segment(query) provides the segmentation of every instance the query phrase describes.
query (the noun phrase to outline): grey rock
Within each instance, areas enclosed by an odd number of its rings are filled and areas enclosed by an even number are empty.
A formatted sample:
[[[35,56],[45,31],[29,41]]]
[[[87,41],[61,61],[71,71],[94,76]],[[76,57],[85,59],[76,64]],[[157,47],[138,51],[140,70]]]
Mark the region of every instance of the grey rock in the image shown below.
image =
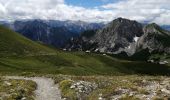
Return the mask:
[[[72,41],[71,50],[73,47],[78,48],[80,48],[76,50],[79,50],[95,52],[107,53],[112,54],[119,54],[123,52],[124,52],[129,56],[131,56],[135,54],[144,50],[149,50],[146,52],[150,53],[155,52],[164,52],[165,54],[169,54],[170,52],[170,32],[163,29],[156,24],[150,24],[143,26],[142,24],[135,21],[121,18],[119,18],[112,21],[112,22],[108,24],[103,28],[99,30],[95,31],[92,31],[84,32],[80,38],[73,39]]]
[[[157,52],[161,52],[170,53],[170,46],[169,42],[170,44],[169,38],[170,40],[170,32],[169,32],[165,30],[164,30],[160,27],[154,23],[152,24],[147,25],[143,28],[144,34],[144,35],[140,37],[140,38],[137,44],[137,51],[141,51],[140,50],[148,48],[150,52],[157,51]]]
[[[115,20],[114,20],[101,30],[98,31],[92,39],[93,39],[93,41],[98,43],[98,48],[100,52],[111,52],[117,54],[122,52],[123,51],[127,52],[129,54],[127,55],[132,55],[135,51],[135,45],[137,41],[137,37],[141,37],[143,35],[142,24],[139,23],[135,21],[128,20],[128,19],[119,18]]]

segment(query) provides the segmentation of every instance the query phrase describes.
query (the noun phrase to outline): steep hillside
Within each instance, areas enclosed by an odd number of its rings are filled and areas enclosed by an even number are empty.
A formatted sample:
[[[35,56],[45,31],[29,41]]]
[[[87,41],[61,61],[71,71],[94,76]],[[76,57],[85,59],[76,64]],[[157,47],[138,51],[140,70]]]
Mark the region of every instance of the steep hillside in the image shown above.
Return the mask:
[[[19,34],[12,31],[2,26],[0,26],[0,57],[8,56],[23,55],[24,55],[41,54],[50,52],[54,52],[54,51],[46,47],[41,45],[41,44],[36,43],[20,35]]]
[[[138,51],[148,48],[150,52],[154,51],[161,52],[170,53],[170,32],[163,29],[156,24],[154,23],[152,24],[146,25],[143,30],[144,31],[144,35],[143,36],[139,38],[139,40],[137,44],[137,51]]]

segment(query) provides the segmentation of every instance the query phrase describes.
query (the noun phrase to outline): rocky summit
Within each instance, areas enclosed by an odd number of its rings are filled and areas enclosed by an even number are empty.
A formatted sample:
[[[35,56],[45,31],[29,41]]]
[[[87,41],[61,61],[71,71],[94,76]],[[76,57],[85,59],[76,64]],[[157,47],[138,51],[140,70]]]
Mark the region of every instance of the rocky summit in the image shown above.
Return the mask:
[[[104,28],[98,31],[93,38],[93,41],[98,43],[99,46],[98,49],[100,52],[121,53],[123,51],[127,52],[130,55],[134,53],[135,51],[135,45],[137,42],[138,38],[142,36],[143,35],[142,24],[139,23],[135,21],[128,20],[128,19],[119,18],[115,20],[114,20],[110,23]]]
[[[122,18],[119,18],[112,21],[112,22],[108,24],[103,28],[96,31],[86,31],[82,33],[81,37],[72,40],[72,44],[70,47],[78,48],[82,48],[81,50],[106,53],[115,54],[125,53],[129,56],[131,56],[137,53],[147,49],[149,53],[154,52],[162,52],[169,53],[170,43],[169,39],[170,37],[170,32],[163,29],[161,27],[154,23],[146,25],[144,25],[136,21],[126,19]],[[88,44],[88,48],[87,45],[84,44]],[[75,42],[76,40],[76,44]]]

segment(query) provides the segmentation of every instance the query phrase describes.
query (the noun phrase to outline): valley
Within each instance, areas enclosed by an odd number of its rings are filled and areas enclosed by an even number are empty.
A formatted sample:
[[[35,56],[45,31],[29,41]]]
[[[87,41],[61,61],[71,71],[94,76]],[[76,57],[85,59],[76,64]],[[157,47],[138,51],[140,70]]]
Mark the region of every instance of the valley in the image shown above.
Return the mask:
[[[36,95],[36,91],[41,87],[43,91],[49,90],[43,93],[45,97],[39,98],[36,100],[46,100],[46,97],[50,100],[55,100],[56,92],[59,92],[58,96],[65,100],[152,100],[163,99],[168,100],[170,93],[169,84],[170,80],[169,77],[170,73],[169,36],[169,31],[164,30],[154,23],[143,27],[140,23],[126,19],[118,18],[100,30],[91,30],[81,33],[79,37],[75,37],[70,39],[64,48],[56,48],[55,45],[49,45],[42,41],[32,40],[4,26],[0,26],[0,100],[33,100],[37,98],[39,93]],[[34,27],[39,31],[42,28],[38,25]],[[11,76],[11,79],[6,79],[5,76]],[[10,88],[6,90],[7,85]],[[135,33],[142,32],[139,34]]]

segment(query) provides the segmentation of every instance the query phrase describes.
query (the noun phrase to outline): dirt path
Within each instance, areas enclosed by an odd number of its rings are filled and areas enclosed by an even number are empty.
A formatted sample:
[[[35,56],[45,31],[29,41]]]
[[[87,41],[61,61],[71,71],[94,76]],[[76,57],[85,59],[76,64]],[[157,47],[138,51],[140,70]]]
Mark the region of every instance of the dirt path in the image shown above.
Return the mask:
[[[37,77],[28,78],[15,76],[6,76],[6,78],[11,79],[18,79],[31,80],[35,82],[36,82],[37,86],[37,90],[35,92],[36,96],[36,100],[61,100],[61,96],[60,91],[58,88],[58,87],[59,86],[54,84],[54,80],[50,79],[52,78]]]

